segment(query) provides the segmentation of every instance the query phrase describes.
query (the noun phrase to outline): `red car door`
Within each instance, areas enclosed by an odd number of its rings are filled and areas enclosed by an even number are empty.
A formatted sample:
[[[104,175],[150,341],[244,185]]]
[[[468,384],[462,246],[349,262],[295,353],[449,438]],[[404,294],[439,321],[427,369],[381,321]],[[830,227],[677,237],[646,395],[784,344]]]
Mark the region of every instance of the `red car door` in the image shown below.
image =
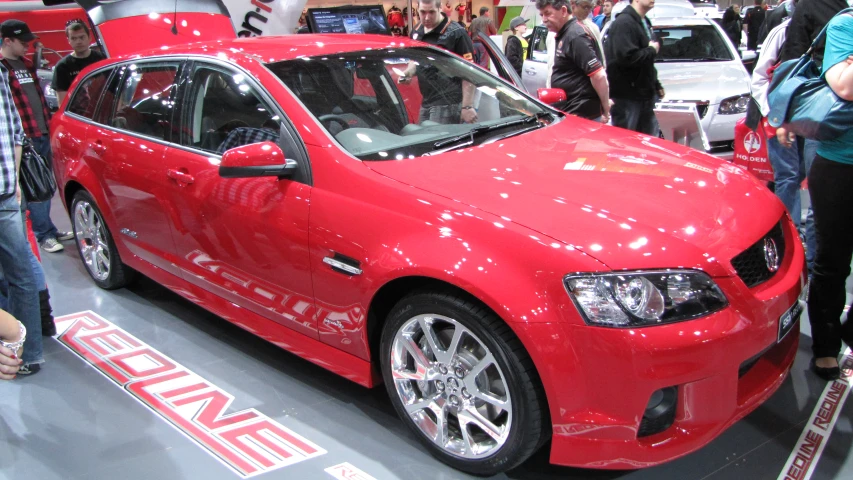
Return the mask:
[[[167,193],[172,181],[163,160],[170,132],[172,94],[181,62],[176,61],[140,62],[126,63],[105,93],[97,117],[98,124],[91,126],[89,132],[89,162],[101,166],[106,195],[116,218],[115,235],[122,235],[133,254],[168,272],[179,275],[174,259],[175,249],[171,231],[170,211],[172,207],[168,202]]]
[[[180,102],[183,110],[180,137],[166,155],[167,169],[178,173],[168,191],[168,201],[175,208],[174,231],[179,257],[177,261],[187,280],[224,299],[312,337],[317,337],[308,249],[308,218],[311,187],[298,180],[271,178],[220,178],[218,168],[221,154],[233,147],[263,141],[279,141],[282,120],[271,99],[265,96],[262,89],[245,75],[228,67],[196,63],[189,73],[187,87]],[[290,157],[289,148],[281,141],[282,150]]]

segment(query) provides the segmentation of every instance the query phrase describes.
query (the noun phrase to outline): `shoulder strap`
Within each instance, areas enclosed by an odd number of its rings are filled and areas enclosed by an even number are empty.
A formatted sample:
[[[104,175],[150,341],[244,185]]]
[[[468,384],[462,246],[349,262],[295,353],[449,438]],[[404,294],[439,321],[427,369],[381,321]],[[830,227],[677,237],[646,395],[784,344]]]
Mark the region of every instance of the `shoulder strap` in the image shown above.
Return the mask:
[[[804,55],[809,57],[818,43],[825,37],[828,26],[834,18],[839,16],[845,14],[853,13],[853,8],[847,8],[840,11],[831,19],[827,23],[821,31],[817,36],[808,50]]]

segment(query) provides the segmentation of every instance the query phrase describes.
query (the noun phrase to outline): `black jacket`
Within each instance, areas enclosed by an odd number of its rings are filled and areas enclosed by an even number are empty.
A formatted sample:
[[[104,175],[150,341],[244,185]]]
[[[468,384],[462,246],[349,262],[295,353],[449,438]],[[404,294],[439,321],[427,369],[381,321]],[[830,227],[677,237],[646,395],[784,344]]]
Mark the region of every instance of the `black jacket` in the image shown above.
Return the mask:
[[[507,39],[505,50],[505,55],[518,74],[521,75],[522,71],[524,55],[522,44],[519,38],[513,35]]]
[[[766,14],[764,21],[759,32],[758,43],[761,44],[765,41],[770,31],[780,24],[788,17],[788,13],[783,2],[776,8]]]
[[[781,54],[781,60],[785,61],[803,56],[817,36],[835,14],[848,7],[847,0],[799,0],[791,21],[787,29],[787,36]],[[822,62],[825,45],[825,41],[819,44],[814,53],[814,57],[818,62]]]
[[[650,100],[655,98],[658,90],[662,88],[659,82],[656,68],[654,63],[657,54],[654,48],[649,46],[649,38],[642,22],[647,24],[648,31],[652,32],[651,21],[641,18],[632,6],[628,6],[614,19],[604,39],[605,57],[607,61],[606,70],[611,98],[631,100]]]

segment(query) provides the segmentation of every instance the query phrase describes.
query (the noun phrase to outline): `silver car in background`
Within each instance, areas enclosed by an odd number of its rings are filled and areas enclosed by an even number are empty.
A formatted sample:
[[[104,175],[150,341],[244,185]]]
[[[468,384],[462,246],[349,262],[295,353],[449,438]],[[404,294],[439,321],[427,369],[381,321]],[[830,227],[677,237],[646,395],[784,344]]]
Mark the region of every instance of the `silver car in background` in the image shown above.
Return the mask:
[[[745,115],[750,96],[750,78],[737,51],[728,39],[719,25],[712,18],[698,17],[652,18],[654,32],[662,44],[656,59],[659,80],[666,90],[665,103],[696,103],[700,122],[711,147],[709,153],[726,158],[733,157],[734,125]]]

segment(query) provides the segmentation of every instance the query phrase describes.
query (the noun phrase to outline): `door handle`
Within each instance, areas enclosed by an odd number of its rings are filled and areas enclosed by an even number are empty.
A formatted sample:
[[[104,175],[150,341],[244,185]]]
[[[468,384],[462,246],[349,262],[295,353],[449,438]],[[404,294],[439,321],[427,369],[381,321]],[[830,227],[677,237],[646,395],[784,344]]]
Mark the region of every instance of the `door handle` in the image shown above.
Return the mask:
[[[94,143],[90,144],[90,148],[97,153],[102,154],[107,151],[107,147],[99,140],[98,140]]]
[[[188,173],[184,172],[174,169],[167,169],[167,176],[172,179],[180,183],[189,184],[194,183],[194,177]]]
[[[531,68],[532,69],[526,69],[525,72],[526,73],[529,75],[534,76],[536,75],[536,70]]]

